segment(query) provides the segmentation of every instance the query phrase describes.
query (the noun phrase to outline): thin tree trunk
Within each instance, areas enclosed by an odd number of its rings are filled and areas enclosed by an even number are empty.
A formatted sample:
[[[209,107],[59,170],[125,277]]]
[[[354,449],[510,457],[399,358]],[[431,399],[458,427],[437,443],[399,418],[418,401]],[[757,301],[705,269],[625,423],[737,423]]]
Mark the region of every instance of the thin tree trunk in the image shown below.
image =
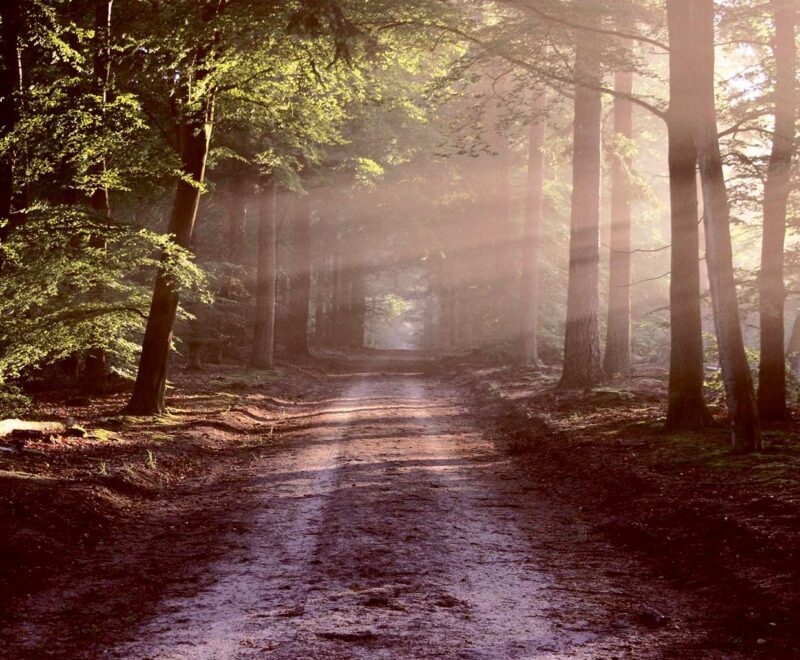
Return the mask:
[[[256,308],[253,349],[250,361],[251,368],[268,369],[273,368],[276,287],[277,251],[277,216],[275,188],[271,180],[265,179],[261,184],[259,199],[258,266],[257,279]]]
[[[670,107],[667,115],[669,174],[671,210],[670,351],[669,390],[666,429],[672,431],[700,430],[711,420],[703,398],[704,372],[700,279],[698,193],[696,172],[697,158],[694,130],[694,116],[690,101],[695,92],[692,63],[690,54],[691,26],[690,0],[670,0],[667,5],[670,41]]]
[[[246,236],[248,184],[246,172],[237,171],[230,183],[228,191],[227,239],[228,251],[226,256],[227,266],[220,293],[225,298],[231,298],[234,294],[235,274],[237,266],[241,266],[244,254]]]
[[[341,348],[343,344],[343,331],[346,301],[345,290],[345,276],[342,255],[342,240],[340,236],[334,246],[332,281],[333,285],[333,293],[331,319],[331,336],[330,334],[331,345],[335,348]]]
[[[308,341],[308,330],[311,278],[311,252],[310,248],[311,228],[311,206],[309,194],[303,194],[297,199],[294,216],[290,219],[292,232],[289,302],[289,307],[286,325],[286,349],[289,354],[302,356],[309,354]]]
[[[597,53],[590,49],[583,41],[579,41],[576,50],[576,76],[573,163],[573,184],[570,229],[570,252],[564,363],[561,384],[565,387],[591,387],[602,380],[602,361],[599,336],[599,245],[600,210],[601,116],[602,106],[601,93],[596,89],[600,87],[601,77]]]
[[[336,261],[335,254],[332,253],[324,257],[324,312],[322,328],[322,343],[326,346],[331,346],[335,333],[335,315],[336,293],[335,288],[336,284],[335,280],[336,276]],[[333,250],[334,242],[327,243],[328,249]],[[331,241],[335,241],[335,237],[331,237]]]
[[[547,104],[546,95],[543,89],[539,89],[535,93],[531,109],[534,115],[529,131],[526,214],[522,248],[521,301],[521,344],[523,363],[533,367],[539,367],[538,345],[540,260],[544,194],[544,170],[545,166],[543,149],[545,141],[547,120],[546,116]]]
[[[632,158],[627,154],[628,144],[633,139],[633,104],[625,98],[614,97],[614,129],[617,139],[624,141],[623,153],[614,155],[611,172],[611,217],[608,314],[604,369],[607,376],[625,375],[630,372],[631,364],[631,196],[632,189],[631,180]],[[618,71],[615,75],[615,91],[631,96],[633,89],[633,71]]]
[[[349,344],[351,348],[358,350],[365,348],[364,347],[366,312],[366,294],[365,269],[362,265],[358,265],[353,268],[352,289],[351,316],[349,325],[350,329],[349,336]]]
[[[97,0],[95,7],[95,41],[93,71],[95,91],[100,96],[102,107],[107,103],[111,71],[111,24],[113,0]],[[101,393],[106,389],[109,366],[106,352],[101,348],[92,348],[86,353],[85,368],[86,382],[90,391]],[[104,182],[93,191],[90,202],[92,208],[98,215],[106,220],[110,220],[111,214],[108,186]],[[107,165],[105,159],[101,159],[93,169],[101,178],[105,175]],[[106,241],[102,235],[92,236],[93,247],[105,247]]]
[[[775,102],[775,124],[772,148],[764,191],[762,256],[759,282],[760,304],[760,358],[758,404],[759,414],[763,420],[779,421],[787,419],[786,394],[785,325],[784,314],[786,295],[784,279],[784,249],[787,205],[791,189],[791,169],[795,143],[796,85],[796,27],[797,15],[796,0],[772,0],[775,41],[774,52],[776,63]]]
[[[707,250],[706,254],[720,361],[731,425],[733,450],[737,452],[748,452],[761,449],[761,438],[751,375],[744,347],[734,276],[728,200],[719,143],[716,117],[714,75],[715,71],[714,26],[715,7],[713,0],[695,0],[693,4],[694,17],[695,69],[697,76],[697,102],[695,108],[697,120],[697,144],[704,199]]]
[[[2,31],[0,35],[0,140],[6,138],[15,128],[19,120],[18,93],[21,87],[20,75],[19,42],[20,27],[19,0],[4,0],[0,5],[0,18]],[[13,145],[9,145],[5,152],[0,157],[0,221],[5,221],[5,225],[0,228],[0,266],[3,261],[3,247],[13,228],[14,169],[15,153]]]

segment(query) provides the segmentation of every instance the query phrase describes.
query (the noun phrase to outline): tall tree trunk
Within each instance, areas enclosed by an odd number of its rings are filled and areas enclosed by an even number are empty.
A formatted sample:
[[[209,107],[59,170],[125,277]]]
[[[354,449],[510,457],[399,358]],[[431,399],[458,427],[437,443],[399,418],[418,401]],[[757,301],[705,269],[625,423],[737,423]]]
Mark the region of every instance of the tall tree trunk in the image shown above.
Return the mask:
[[[5,139],[15,128],[19,120],[18,93],[21,87],[20,75],[19,44],[20,27],[19,0],[4,0],[0,5],[1,32],[0,37],[0,140]],[[0,157],[0,221],[5,221],[5,225],[0,228],[0,266],[3,261],[3,245],[8,238],[13,228],[14,167],[15,153],[13,145],[9,145],[5,152]]]
[[[521,300],[521,344],[523,363],[533,367],[539,367],[538,347],[540,260],[544,194],[544,170],[545,166],[543,149],[545,141],[547,119],[546,115],[547,105],[546,95],[543,88],[536,91],[531,108],[534,115],[529,131],[526,213],[522,247]]]
[[[492,243],[493,256],[491,289],[492,293],[495,338],[502,342],[508,341],[513,335],[512,300],[509,295],[515,280],[515,265],[510,214],[510,146],[506,135],[498,133],[495,137],[493,147],[498,153],[490,162],[493,169],[493,184],[491,209],[492,213],[490,220],[493,232]]]
[[[599,255],[601,137],[601,122],[602,100],[600,91],[601,76],[597,54],[582,41],[577,43],[575,67],[576,77],[573,160],[573,184],[570,229],[569,272],[564,362],[561,384],[565,387],[589,387],[598,383],[602,378],[602,361],[599,336]]]
[[[695,111],[697,119],[697,144],[704,199],[707,250],[706,255],[720,361],[731,425],[733,450],[737,452],[747,452],[761,449],[761,438],[751,375],[744,347],[734,276],[728,199],[719,144],[715,102],[715,57],[714,26],[715,8],[713,0],[694,0],[693,6],[695,57],[697,88]]]
[[[342,252],[342,239],[340,236],[334,244],[333,266],[332,273],[333,295],[331,317],[331,332],[330,336],[331,344],[334,348],[341,348],[344,343],[344,321],[346,314],[346,280]]]
[[[93,69],[94,86],[104,108],[108,100],[109,87],[111,72],[111,24],[113,0],[96,0],[95,9],[95,41]],[[85,366],[86,382],[89,390],[100,393],[104,392],[107,386],[108,367],[108,358],[104,349],[95,347],[89,350],[86,355]],[[108,221],[111,217],[111,213],[108,186],[102,183],[92,193],[90,202],[93,210],[101,217]],[[107,165],[105,159],[101,159],[94,168],[95,173],[101,177],[105,175]],[[102,235],[92,236],[93,247],[105,247],[106,241]]]
[[[629,144],[633,137],[633,105],[628,99],[617,96],[614,101],[614,129],[617,139],[623,142],[622,152],[614,155],[611,172],[611,214],[608,312],[604,370],[607,376],[625,375],[631,371],[631,195],[632,190],[631,179],[632,158],[627,152]],[[633,89],[633,71],[618,71],[615,75],[615,91],[631,96]]]
[[[760,304],[760,358],[758,404],[759,414],[763,420],[778,421],[787,419],[786,395],[785,319],[784,314],[786,295],[784,279],[784,249],[787,205],[791,187],[791,168],[795,145],[795,130],[797,71],[796,32],[797,10],[795,0],[772,0],[775,39],[774,52],[776,63],[775,98],[775,128],[764,194],[763,213],[763,234],[761,268],[759,282]]]
[[[335,333],[335,315],[336,293],[335,288],[336,284],[335,280],[336,276],[336,261],[335,254],[331,253],[323,257],[324,268],[323,273],[324,281],[323,286],[324,300],[321,343],[326,346],[331,346]],[[328,241],[327,248],[332,250],[335,243]],[[335,237],[331,237],[329,241],[335,241]]]
[[[354,349],[359,350],[364,348],[366,313],[366,271],[363,265],[359,264],[354,266],[352,274],[351,305],[351,315],[349,325],[349,346]]]
[[[235,273],[236,267],[241,265],[243,261],[246,237],[248,185],[246,172],[237,171],[230,183],[228,191],[228,219],[227,236],[228,252],[226,260],[228,264],[220,293],[225,298],[230,298],[234,293]]]
[[[167,370],[173,331],[179,299],[179,295],[172,277],[163,267],[157,273],[151,306],[144,338],[137,377],[132,396],[126,410],[129,414],[140,415],[159,414],[165,411],[164,398],[167,380]],[[194,228],[201,192],[197,184],[203,183],[212,125],[212,103],[208,102],[206,113],[194,113],[183,118],[177,127],[178,131],[182,164],[181,169],[182,177],[178,182],[169,225],[169,232],[180,247],[189,249]]]
[[[670,43],[670,106],[667,116],[669,175],[671,212],[670,349],[669,395],[666,428],[671,431],[700,430],[711,420],[703,398],[704,372],[700,279],[697,169],[697,154],[694,131],[694,118],[691,100],[695,92],[691,52],[691,0],[671,0],[667,3]]]
[[[310,247],[311,231],[311,205],[310,194],[303,194],[297,199],[294,215],[291,219],[291,256],[289,302],[289,307],[286,325],[286,351],[293,355],[309,355],[308,330],[311,278],[311,251]]]
[[[331,298],[329,253],[332,247],[331,224],[331,208],[327,203],[323,204],[318,205],[318,218],[314,235],[314,341],[317,346],[324,346],[328,341],[327,333],[329,325],[329,303]]]
[[[253,349],[250,361],[252,368],[269,369],[273,367],[276,287],[277,251],[277,214],[275,188],[272,180],[263,178],[259,198],[259,220],[256,308]]]

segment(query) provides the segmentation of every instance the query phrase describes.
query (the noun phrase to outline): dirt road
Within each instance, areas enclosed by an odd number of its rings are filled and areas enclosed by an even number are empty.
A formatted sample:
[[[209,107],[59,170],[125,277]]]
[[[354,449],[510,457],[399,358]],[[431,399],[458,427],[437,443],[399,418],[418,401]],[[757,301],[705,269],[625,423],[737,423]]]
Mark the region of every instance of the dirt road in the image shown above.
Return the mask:
[[[183,529],[161,538],[155,522],[149,550],[132,547],[128,561],[134,566],[156,546],[171,562],[154,562],[148,573],[154,582],[169,573],[145,609],[131,598],[128,626],[111,625],[109,612],[99,616],[74,604],[90,600],[61,586],[30,605],[32,613],[14,634],[18,644],[9,653],[77,657],[174,658],[540,658],[683,657],[693,647],[703,657],[732,657],[703,648],[703,620],[690,596],[672,591],[663,580],[597,538],[589,526],[546,494],[485,438],[479,410],[467,410],[464,393],[436,378],[419,374],[373,374],[342,380],[341,395],[326,402],[309,402],[287,420],[288,433],[256,463],[252,474],[201,496]],[[125,568],[87,567],[86,581],[95,581],[93,600],[116,599],[115,623],[124,609]],[[98,629],[86,635],[87,619]]]

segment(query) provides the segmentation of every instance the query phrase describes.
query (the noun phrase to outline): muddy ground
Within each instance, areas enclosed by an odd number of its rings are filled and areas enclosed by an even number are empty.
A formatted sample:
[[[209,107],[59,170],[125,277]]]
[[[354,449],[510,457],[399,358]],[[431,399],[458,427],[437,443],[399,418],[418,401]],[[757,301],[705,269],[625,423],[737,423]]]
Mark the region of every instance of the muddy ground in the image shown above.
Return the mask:
[[[250,373],[230,367],[178,379],[172,417],[150,420],[111,418],[123,394],[71,413],[88,428],[105,428],[95,439],[67,439],[0,454],[0,503],[3,507],[3,596],[1,657],[240,658],[559,658],[792,657],[796,649],[785,610],[762,609],[763,574],[741,576],[730,601],[721,600],[717,576],[686,562],[666,562],[662,550],[633,543],[627,520],[603,493],[613,479],[645,531],[655,529],[641,502],[657,502],[659,486],[640,481],[652,463],[636,460],[636,452],[594,430],[598,446],[611,445],[617,467],[590,465],[588,451],[573,471],[567,453],[548,449],[566,444],[555,407],[535,398],[551,392],[547,382],[519,381],[519,373],[442,368],[432,362],[377,355],[357,361],[316,361],[303,367],[284,365],[278,373]],[[726,530],[714,530],[705,546],[686,531],[695,524],[675,516],[672,529],[660,530],[671,553],[681,551],[674,543],[695,539],[686,551],[719,553]],[[634,408],[635,393],[621,404],[571,402],[577,417],[568,441],[586,441],[596,408]],[[787,590],[786,575],[770,565],[774,589]],[[39,402],[42,410],[61,415],[63,401]],[[665,507],[675,502],[662,492]],[[642,443],[651,437],[639,428]]]

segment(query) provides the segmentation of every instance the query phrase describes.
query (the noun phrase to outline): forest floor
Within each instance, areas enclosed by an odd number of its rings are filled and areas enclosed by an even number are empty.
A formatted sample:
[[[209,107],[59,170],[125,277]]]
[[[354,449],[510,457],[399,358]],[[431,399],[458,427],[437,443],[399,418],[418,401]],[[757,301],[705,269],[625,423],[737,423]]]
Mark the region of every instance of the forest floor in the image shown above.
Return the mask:
[[[116,418],[125,395],[119,393],[91,403],[53,395],[38,400],[39,414],[62,419],[67,413],[88,430],[87,438],[57,438],[0,454],[0,657],[249,658],[677,658],[796,657],[797,537],[797,438],[790,429],[770,436],[770,450],[759,458],[728,458],[721,433],[698,438],[659,436],[655,426],[661,405],[649,382],[626,383],[624,388],[569,394],[554,390],[548,377],[516,370],[451,367],[417,357],[382,354],[347,360],[316,360],[261,373],[225,366],[177,376],[171,415],[152,419]]]

